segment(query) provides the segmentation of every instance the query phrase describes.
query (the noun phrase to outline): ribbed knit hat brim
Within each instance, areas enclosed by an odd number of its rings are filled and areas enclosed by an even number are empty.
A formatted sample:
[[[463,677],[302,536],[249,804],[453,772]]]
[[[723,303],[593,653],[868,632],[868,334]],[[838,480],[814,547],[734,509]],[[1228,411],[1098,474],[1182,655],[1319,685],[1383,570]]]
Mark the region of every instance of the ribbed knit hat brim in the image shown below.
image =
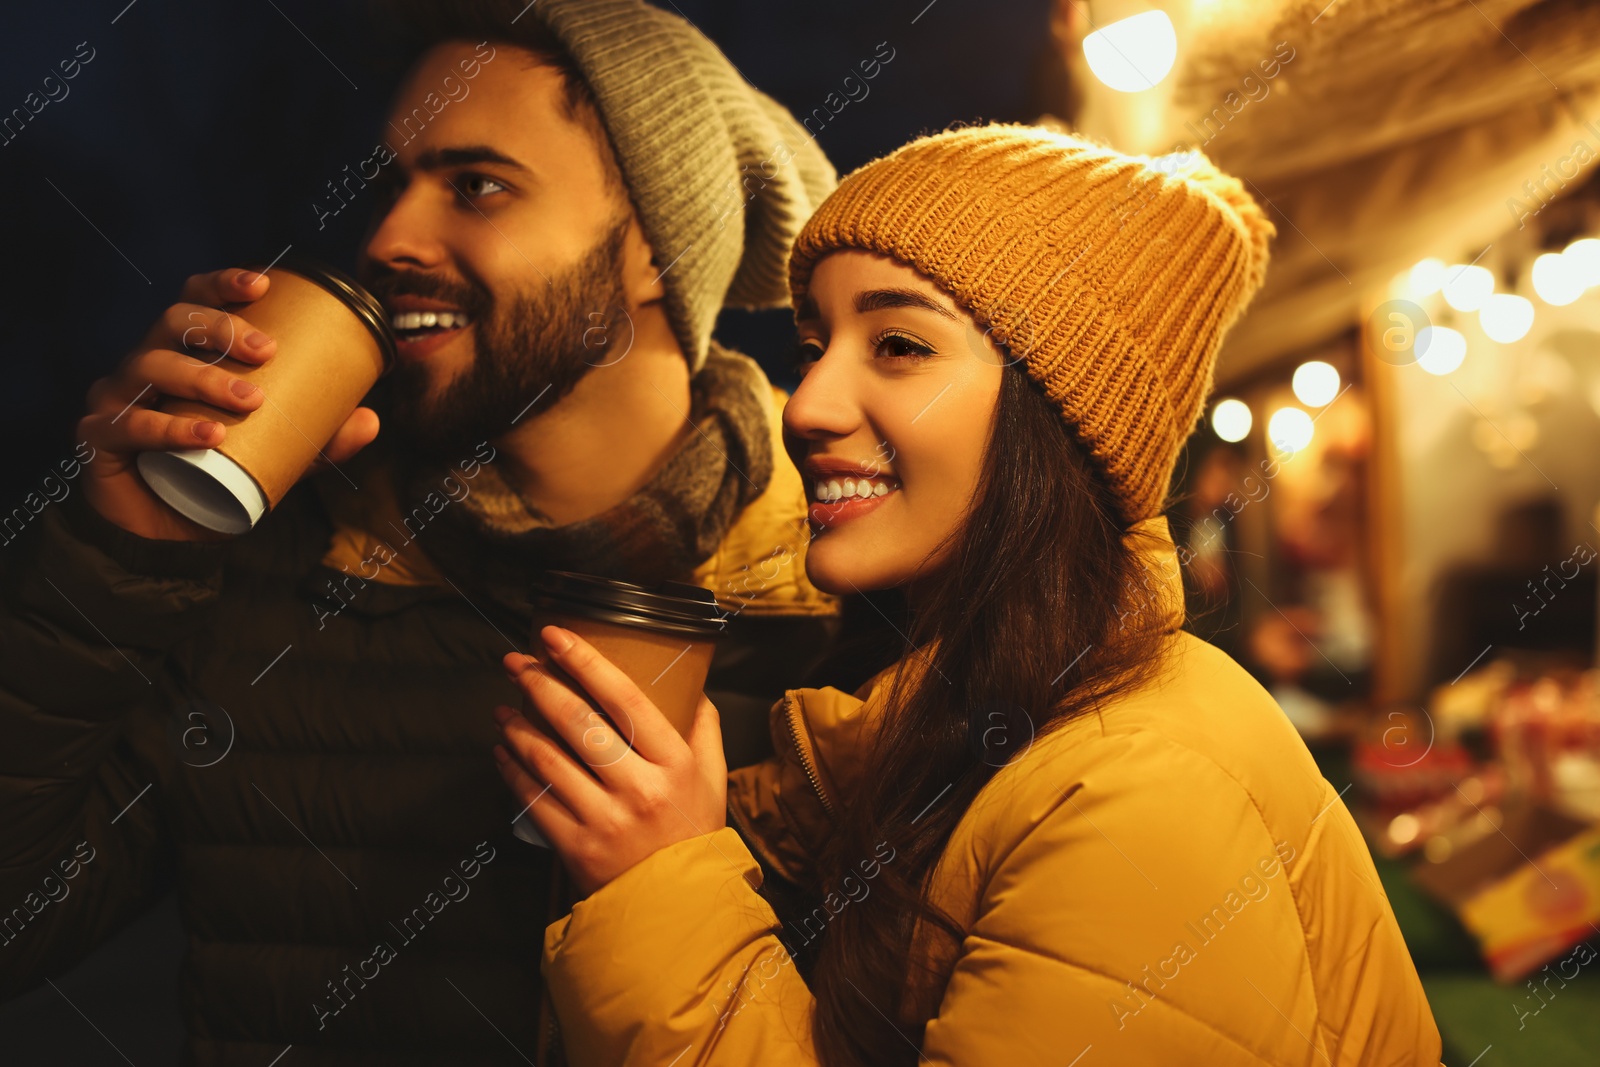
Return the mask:
[[[1129,524],[1160,512],[1178,453],[1199,418],[1222,338],[1263,282],[1274,227],[1237,180],[1219,172],[1198,151],[1154,159],[1127,155],[1075,135],[1029,126],[995,124],[944,131],[912,142],[848,175],[802,229],[791,258],[790,283],[796,303],[803,297],[818,259],[845,247],[872,251],[905,262],[943,286],[1010,352],[1055,402],[1108,479]]]

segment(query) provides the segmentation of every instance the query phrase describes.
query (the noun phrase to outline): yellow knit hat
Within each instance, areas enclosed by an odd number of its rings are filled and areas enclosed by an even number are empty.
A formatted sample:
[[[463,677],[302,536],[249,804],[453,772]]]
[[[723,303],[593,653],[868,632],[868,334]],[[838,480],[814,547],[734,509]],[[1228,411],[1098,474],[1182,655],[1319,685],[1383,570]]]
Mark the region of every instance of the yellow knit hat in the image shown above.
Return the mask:
[[[1155,158],[1123,154],[1079,136],[1030,126],[996,124],[950,130],[916,140],[848,175],[800,231],[790,261],[790,287],[798,307],[817,261],[832,251],[854,247],[904,261],[946,288],[1041,385],[1101,467],[1129,524],[1160,512],[1178,453],[1200,416],[1221,339],[1263,281],[1274,226],[1237,180],[1221,173],[1198,151]]]

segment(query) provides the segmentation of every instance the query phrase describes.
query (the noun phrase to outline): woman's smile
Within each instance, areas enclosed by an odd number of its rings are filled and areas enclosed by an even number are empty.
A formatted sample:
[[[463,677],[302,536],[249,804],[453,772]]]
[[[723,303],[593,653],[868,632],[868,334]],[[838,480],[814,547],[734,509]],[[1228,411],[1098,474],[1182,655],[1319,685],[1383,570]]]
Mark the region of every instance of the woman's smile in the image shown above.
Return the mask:
[[[871,513],[902,488],[899,478],[876,463],[858,463],[826,456],[813,456],[804,462],[804,472],[811,491],[808,517],[814,534]]]

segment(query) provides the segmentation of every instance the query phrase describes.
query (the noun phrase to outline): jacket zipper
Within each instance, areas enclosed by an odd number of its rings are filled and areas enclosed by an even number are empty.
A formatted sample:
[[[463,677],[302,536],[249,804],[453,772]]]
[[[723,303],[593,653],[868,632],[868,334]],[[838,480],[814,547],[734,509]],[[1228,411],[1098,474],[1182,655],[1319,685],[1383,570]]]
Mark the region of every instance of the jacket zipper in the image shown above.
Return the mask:
[[[792,696],[787,703],[788,723],[791,739],[804,771],[817,797],[831,820],[836,820],[834,806],[823,789],[809,745],[803,738],[802,712],[800,699]]]

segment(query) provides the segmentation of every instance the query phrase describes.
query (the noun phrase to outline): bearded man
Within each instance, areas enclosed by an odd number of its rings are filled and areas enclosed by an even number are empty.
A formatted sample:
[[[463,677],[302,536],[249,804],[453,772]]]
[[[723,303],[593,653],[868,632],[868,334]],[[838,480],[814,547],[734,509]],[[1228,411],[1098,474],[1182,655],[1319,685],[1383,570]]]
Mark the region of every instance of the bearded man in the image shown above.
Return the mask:
[[[1,998],[56,976],[175,886],[189,942],[181,981],[190,1063],[522,1063],[545,1054],[538,961],[555,868],[549,852],[512,837],[515,806],[492,762],[494,706],[517,699],[500,657],[529,646],[529,580],[548,568],[636,581],[684,580],[712,590],[730,611],[706,688],[722,715],[730,766],[756,761],[768,750],[764,711],[824,645],[837,607],[804,579],[805,492],[780,450],[779,394],[753,361],[710,340],[721,307],[783,304],[788,244],[835,175],[805,131],[683,20],[635,0],[540,0],[539,4],[434,1],[380,6],[380,18],[411,28],[417,50],[385,128],[357,275],[383,303],[399,340],[397,366],[324,448],[326,462],[245,535],[222,540],[169,507],[139,479],[138,452],[215,447],[223,427],[156,409],[170,395],[244,414],[271,400],[228,373],[216,354],[260,362],[276,350],[248,321],[271,279],[249,268],[195,275],[138,349],[92,388],[78,434],[88,447],[80,493],[47,510],[0,559],[0,753],[0,900],[4,905]],[[33,907],[46,880],[65,877],[72,891]]]

